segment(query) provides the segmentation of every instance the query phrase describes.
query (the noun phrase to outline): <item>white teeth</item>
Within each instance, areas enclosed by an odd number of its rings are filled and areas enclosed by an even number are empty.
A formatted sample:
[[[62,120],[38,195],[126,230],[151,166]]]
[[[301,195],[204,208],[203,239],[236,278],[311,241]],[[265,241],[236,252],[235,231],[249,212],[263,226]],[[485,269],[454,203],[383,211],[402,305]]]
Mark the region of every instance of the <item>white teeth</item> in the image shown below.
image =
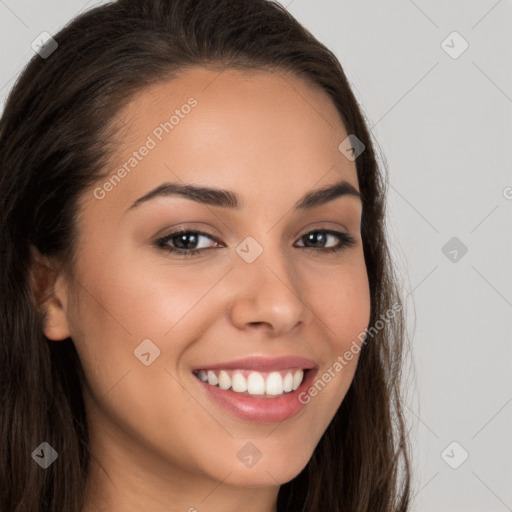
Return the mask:
[[[265,394],[265,381],[263,377],[260,373],[255,372],[251,372],[247,380],[247,390],[249,394],[254,395],[258,395]]]
[[[230,389],[231,385],[231,379],[227,372],[223,370],[221,370],[219,374],[219,387],[224,390]]]
[[[207,373],[208,383],[211,385],[217,385],[219,381],[216,375],[213,371],[209,370]]]
[[[225,390],[232,389],[232,391],[251,395],[265,395],[269,397],[275,397],[296,390],[302,382],[304,377],[304,371],[301,369],[292,369],[285,371],[259,372],[258,371],[240,370],[222,370],[218,371],[208,370],[201,370],[196,374],[202,381]]]
[[[267,395],[281,395],[283,392],[283,380],[279,372],[271,372],[267,378],[265,391]]]
[[[247,381],[240,371],[235,371],[232,378],[232,387],[233,391],[238,392],[244,392],[248,390],[248,385]]]
[[[288,392],[292,391],[293,387],[293,376],[292,372],[288,372],[283,380],[283,390],[284,392]]]
[[[294,374],[293,379],[293,385],[292,389],[295,390],[299,387],[303,379],[303,371],[304,370],[300,369]]]

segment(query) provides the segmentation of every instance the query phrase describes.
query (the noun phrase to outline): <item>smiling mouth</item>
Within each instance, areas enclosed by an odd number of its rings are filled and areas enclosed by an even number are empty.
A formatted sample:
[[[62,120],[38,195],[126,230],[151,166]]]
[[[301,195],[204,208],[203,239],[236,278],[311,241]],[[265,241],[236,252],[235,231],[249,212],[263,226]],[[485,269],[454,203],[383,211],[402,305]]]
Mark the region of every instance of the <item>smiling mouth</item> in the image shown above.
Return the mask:
[[[192,371],[197,378],[206,383],[224,390],[230,390],[236,393],[261,398],[269,398],[278,397],[296,390],[302,383],[309,369],[295,368],[291,368],[277,371],[264,372],[246,369],[231,369],[219,370],[218,369],[210,370],[204,369]]]

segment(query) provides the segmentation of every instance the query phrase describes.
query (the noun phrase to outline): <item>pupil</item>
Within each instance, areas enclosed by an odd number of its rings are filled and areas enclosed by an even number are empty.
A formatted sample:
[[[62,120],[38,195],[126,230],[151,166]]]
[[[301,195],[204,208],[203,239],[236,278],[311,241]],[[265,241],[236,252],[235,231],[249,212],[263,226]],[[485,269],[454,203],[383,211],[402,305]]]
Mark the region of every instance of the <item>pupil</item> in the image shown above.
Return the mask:
[[[310,241],[314,243],[312,244],[318,245],[319,238],[321,239],[325,238],[326,234],[324,233],[317,232],[315,233],[311,233],[308,235],[307,236],[309,240]],[[320,243],[325,243],[325,240],[320,240]],[[317,239],[315,244],[315,238]]]
[[[184,234],[178,236],[178,242],[176,245],[180,248],[186,249],[190,249],[190,248],[186,242],[186,239],[190,237],[192,240],[191,244],[197,244],[197,236],[194,234]],[[185,242],[184,247],[182,246],[182,242]]]

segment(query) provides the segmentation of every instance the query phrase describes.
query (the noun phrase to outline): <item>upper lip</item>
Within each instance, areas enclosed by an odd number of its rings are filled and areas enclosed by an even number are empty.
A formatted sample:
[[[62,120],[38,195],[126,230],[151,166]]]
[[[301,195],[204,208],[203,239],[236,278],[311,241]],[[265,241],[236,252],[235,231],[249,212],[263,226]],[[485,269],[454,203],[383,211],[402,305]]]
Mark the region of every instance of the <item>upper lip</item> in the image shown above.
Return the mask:
[[[316,367],[316,363],[309,359],[293,355],[284,355],[286,356],[273,357],[252,356],[215,364],[205,364],[194,369],[194,371],[199,370],[229,369],[233,370],[238,369],[243,369],[261,371],[278,371],[292,368],[311,369]]]

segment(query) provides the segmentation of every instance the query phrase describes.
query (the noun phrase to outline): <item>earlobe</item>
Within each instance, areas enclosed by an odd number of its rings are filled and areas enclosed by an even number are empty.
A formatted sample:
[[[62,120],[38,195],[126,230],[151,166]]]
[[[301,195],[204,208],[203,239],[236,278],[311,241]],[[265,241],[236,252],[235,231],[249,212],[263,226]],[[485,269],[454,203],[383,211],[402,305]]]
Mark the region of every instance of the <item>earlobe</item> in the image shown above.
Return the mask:
[[[60,285],[64,277],[48,257],[42,255],[35,247],[31,246],[30,283],[31,291],[34,302],[37,309],[45,314],[43,330],[44,335],[49,339],[57,341],[70,337],[66,308],[66,304],[65,287]]]

